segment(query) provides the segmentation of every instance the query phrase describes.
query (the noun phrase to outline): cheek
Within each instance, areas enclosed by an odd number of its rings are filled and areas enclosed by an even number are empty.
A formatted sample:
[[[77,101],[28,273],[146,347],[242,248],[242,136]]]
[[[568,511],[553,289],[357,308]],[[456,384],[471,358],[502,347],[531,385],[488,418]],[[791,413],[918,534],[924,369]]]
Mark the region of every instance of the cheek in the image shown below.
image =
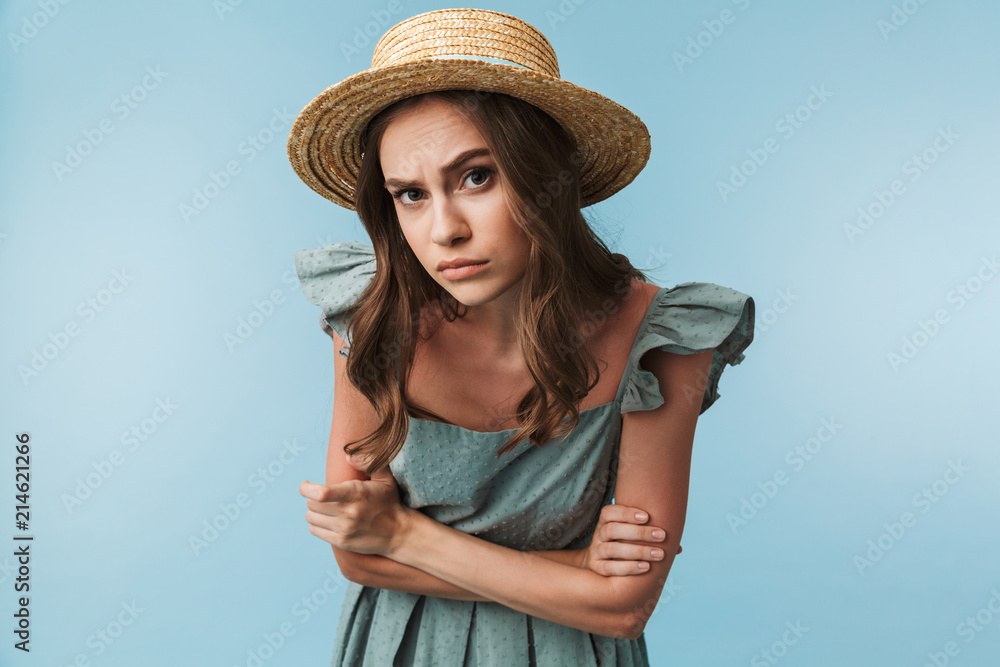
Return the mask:
[[[434,258],[429,256],[424,252],[422,247],[418,246],[418,247],[414,254],[418,262],[428,274],[436,279],[438,279],[436,267],[434,264]]]

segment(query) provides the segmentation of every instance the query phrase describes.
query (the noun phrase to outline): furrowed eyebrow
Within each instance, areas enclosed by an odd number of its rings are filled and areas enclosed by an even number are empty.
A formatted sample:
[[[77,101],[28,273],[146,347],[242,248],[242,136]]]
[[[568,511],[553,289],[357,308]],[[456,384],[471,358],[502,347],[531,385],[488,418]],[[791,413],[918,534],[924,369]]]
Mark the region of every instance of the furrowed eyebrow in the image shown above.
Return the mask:
[[[479,148],[466,151],[460,154],[450,163],[440,170],[442,174],[446,174],[457,169],[467,161],[473,158],[483,156],[489,156],[491,152],[486,148]],[[421,185],[420,181],[405,181],[398,179],[387,179],[383,185],[387,188],[391,187],[400,188],[408,188]]]

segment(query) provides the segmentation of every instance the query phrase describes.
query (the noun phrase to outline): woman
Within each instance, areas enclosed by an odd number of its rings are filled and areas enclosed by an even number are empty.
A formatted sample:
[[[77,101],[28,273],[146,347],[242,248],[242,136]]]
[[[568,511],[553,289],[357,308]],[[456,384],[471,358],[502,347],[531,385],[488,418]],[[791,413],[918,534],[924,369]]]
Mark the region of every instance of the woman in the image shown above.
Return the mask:
[[[419,15],[392,27],[376,46],[372,68],[327,89],[299,114],[289,140],[289,156],[299,176],[321,195],[358,213],[373,244],[339,243],[296,253],[296,267],[308,299],[323,307],[322,326],[335,342],[335,396],[325,485],[302,482],[311,533],[329,543],[349,584],[337,632],[333,665],[648,665],[643,631],[681,544],[696,418],[718,398],[717,384],[725,364],[738,364],[753,335],[753,300],[743,293],[706,282],[659,288],[594,235],[579,209],[609,196],[631,182],[649,158],[648,134],[638,117],[608,99],[559,79],[551,46],[535,28],[506,14],[477,10],[442,10]]]

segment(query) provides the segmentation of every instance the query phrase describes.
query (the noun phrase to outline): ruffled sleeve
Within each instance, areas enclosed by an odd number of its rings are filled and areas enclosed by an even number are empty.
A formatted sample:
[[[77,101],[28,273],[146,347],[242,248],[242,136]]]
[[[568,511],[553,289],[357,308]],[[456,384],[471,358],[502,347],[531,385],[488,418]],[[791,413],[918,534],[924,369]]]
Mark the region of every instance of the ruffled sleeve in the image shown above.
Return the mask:
[[[737,365],[745,359],[743,352],[754,339],[754,302],[752,297],[738,291],[712,283],[690,282],[659,290],[636,337],[626,371],[620,411],[653,410],[664,403],[657,378],[650,372],[639,367],[639,361],[644,353],[655,348],[671,353],[688,354],[714,349],[707,385],[701,403],[700,413],[704,413],[719,397],[718,388],[719,379],[726,365]]]
[[[372,246],[354,241],[336,243],[312,249],[295,252],[295,266],[304,293],[311,302],[322,307],[320,322],[322,328],[330,336],[334,330],[345,343],[340,352],[342,357],[347,357],[350,343],[347,337],[347,328],[350,308],[375,275],[375,258]]]

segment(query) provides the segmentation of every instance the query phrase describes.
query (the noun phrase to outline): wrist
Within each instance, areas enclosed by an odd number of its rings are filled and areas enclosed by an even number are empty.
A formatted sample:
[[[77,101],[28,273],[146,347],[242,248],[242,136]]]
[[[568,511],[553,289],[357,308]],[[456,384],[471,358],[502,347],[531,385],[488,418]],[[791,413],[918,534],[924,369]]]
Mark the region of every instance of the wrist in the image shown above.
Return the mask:
[[[396,524],[397,528],[390,543],[389,548],[385,556],[401,563],[408,564],[405,560],[408,546],[411,544],[418,525],[419,519],[425,515],[405,505],[399,505]]]

